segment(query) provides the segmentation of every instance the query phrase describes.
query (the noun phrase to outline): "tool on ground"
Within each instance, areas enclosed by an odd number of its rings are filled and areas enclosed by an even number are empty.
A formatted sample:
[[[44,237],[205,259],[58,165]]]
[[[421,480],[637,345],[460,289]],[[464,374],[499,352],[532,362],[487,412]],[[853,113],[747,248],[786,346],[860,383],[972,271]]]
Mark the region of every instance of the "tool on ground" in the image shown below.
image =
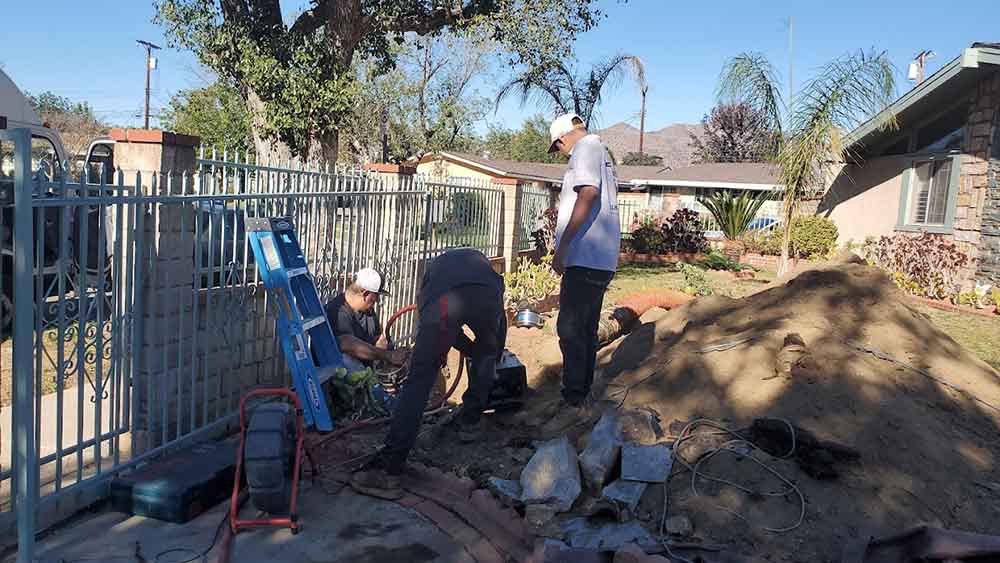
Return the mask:
[[[323,432],[332,431],[334,425],[322,385],[343,365],[342,357],[297,238],[291,218],[246,218],[248,239],[255,255],[256,263],[269,298],[278,304],[276,326],[282,345],[286,362],[290,367],[295,391],[299,394],[303,408],[305,425]]]
[[[244,528],[267,526],[287,526],[293,534],[298,534],[297,497],[303,453],[308,457],[313,475],[317,475],[317,469],[304,447],[305,425],[302,405],[296,393],[284,388],[262,388],[249,391],[240,401],[240,440],[229,514],[230,527],[234,535]],[[270,517],[257,519],[239,519],[240,484],[244,469],[251,502],[260,510],[270,513]],[[263,397],[286,398],[287,402],[266,403],[256,407],[248,424],[246,406],[249,400]]]
[[[524,396],[527,390],[526,368],[516,355],[505,349],[496,363],[495,376],[486,409],[508,409],[518,408],[523,405]],[[471,380],[476,376],[474,363],[469,357],[466,361]]]

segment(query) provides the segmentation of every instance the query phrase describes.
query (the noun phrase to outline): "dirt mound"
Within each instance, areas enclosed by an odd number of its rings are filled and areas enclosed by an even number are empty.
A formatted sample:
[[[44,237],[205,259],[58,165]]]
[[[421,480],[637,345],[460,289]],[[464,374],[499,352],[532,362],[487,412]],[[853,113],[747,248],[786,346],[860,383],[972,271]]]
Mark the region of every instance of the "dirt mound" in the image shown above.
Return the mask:
[[[756,294],[737,300],[717,296],[698,299],[643,325],[601,353],[607,397],[624,399],[624,406],[653,408],[666,424],[706,417],[736,428],[748,427],[755,417],[783,418],[822,438],[854,447],[862,459],[842,466],[836,479],[818,480],[808,476],[791,460],[768,458],[766,463],[799,487],[807,502],[803,523],[788,533],[766,532],[763,527],[781,528],[795,523],[800,509],[795,496],[756,496],[700,479],[696,484],[701,496],[694,496],[690,471],[674,474],[669,487],[670,514],[687,514],[694,522],[697,535],[750,555],[797,561],[839,561],[845,542],[926,522],[945,527],[988,533],[1000,532],[1000,493],[976,483],[999,482],[1000,375],[936,328],[922,314],[910,307],[882,272],[851,260],[842,260],[778,281]],[[737,456],[715,456],[701,471],[763,491],[781,490],[783,484],[763,468]],[[778,359],[789,335],[796,334],[808,361]],[[647,492],[643,502],[652,520],[658,520],[662,499]]]

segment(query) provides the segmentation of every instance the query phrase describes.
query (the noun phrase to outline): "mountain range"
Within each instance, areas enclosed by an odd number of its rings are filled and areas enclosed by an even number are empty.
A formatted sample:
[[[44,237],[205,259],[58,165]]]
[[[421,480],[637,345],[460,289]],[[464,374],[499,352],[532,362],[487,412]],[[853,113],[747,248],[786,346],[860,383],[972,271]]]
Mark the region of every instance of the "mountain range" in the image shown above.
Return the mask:
[[[690,134],[701,135],[702,131],[702,124],[673,124],[658,130],[646,131],[644,137],[644,153],[662,157],[665,164],[675,169],[690,165],[693,158],[690,145]],[[627,152],[638,152],[639,140],[639,129],[624,122],[620,122],[597,132],[619,161]]]

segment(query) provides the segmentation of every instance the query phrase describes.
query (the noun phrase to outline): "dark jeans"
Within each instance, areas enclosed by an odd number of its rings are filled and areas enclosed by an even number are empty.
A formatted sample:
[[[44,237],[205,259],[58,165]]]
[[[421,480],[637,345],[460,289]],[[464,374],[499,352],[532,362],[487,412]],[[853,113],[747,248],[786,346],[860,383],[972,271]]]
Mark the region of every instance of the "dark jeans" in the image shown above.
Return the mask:
[[[381,457],[387,472],[391,474],[402,474],[409,453],[416,441],[429,396],[447,351],[454,347],[468,356],[476,368],[469,374],[468,389],[463,396],[462,421],[465,425],[477,423],[486,406],[495,376],[495,366],[502,349],[506,328],[502,295],[487,286],[469,285],[454,288],[439,299],[429,303],[419,311],[418,326],[409,375],[400,395]],[[462,332],[463,325],[468,326],[476,337],[474,342]]]
[[[614,276],[614,272],[578,267],[571,267],[566,270],[561,283],[557,329],[563,360],[562,396],[569,404],[580,405],[589,394],[594,376],[598,340],[597,333],[604,294]]]

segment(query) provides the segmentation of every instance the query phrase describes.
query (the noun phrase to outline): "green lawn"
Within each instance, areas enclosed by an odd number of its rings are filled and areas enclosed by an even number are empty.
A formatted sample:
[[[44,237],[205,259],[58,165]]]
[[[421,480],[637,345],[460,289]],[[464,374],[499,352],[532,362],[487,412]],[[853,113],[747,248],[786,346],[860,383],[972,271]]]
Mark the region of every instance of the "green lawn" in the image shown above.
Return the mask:
[[[935,325],[981,359],[1000,371],[1000,315],[989,317],[940,310],[923,305],[917,305],[916,308],[930,317]]]
[[[928,315],[934,324],[963,346],[996,369],[1000,370],[1000,316],[986,317],[978,315],[944,311],[918,304],[916,308]],[[666,288],[681,290],[685,284],[683,275],[668,266],[629,266],[620,268],[605,298],[606,307],[629,295],[649,289]],[[706,273],[714,293],[737,297],[741,297],[759,290],[763,284],[775,278],[774,272],[758,271],[754,281],[728,279],[724,274],[710,272]]]

